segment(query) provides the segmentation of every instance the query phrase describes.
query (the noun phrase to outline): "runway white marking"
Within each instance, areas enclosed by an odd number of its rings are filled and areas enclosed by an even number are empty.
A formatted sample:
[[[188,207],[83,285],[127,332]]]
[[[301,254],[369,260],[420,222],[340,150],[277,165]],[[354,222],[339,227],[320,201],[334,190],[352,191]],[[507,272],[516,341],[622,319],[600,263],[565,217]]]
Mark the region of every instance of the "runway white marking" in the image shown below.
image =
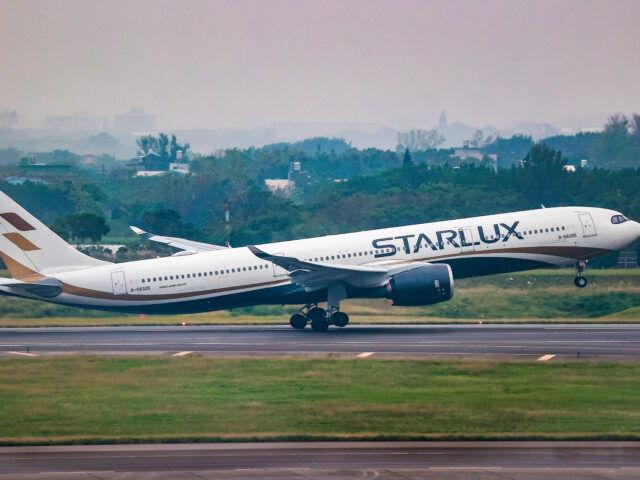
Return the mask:
[[[6,353],[17,355],[22,355],[26,356],[37,357],[38,355],[36,354],[24,352],[14,351],[9,351]]]
[[[194,352],[192,351],[183,351],[174,354],[171,356],[178,357],[185,356],[190,354]]]
[[[376,352],[363,352],[356,356],[359,358],[365,358],[373,355]]]
[[[555,357],[557,355],[551,354],[546,354],[548,355],[544,355],[538,358],[537,361],[547,361]]]

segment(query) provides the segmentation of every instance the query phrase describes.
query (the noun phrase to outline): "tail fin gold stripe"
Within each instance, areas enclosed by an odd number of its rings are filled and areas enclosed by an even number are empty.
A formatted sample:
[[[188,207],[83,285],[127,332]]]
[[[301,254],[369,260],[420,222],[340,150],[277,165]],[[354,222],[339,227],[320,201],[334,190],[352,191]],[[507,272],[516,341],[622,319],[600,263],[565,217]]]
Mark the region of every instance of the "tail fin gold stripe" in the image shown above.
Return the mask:
[[[47,277],[42,275],[20,263],[4,253],[0,251],[0,256],[7,267],[9,271],[13,278],[19,279],[25,282],[31,283],[36,281]]]
[[[16,232],[6,233],[2,235],[5,237],[24,251],[29,251],[40,250],[40,248],[35,245],[21,234]]]

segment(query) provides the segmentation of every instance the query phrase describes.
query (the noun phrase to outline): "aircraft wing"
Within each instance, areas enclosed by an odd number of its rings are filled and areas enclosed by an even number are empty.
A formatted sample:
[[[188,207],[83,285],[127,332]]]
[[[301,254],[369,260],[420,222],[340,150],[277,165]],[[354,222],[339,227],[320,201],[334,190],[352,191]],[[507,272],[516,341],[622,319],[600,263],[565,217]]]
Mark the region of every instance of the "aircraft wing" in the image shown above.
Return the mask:
[[[182,250],[194,252],[200,252],[218,250],[228,248],[228,247],[217,245],[204,243],[175,237],[169,237],[152,234],[134,226],[129,227],[138,235],[149,240],[165,244]]]
[[[401,271],[410,270],[426,264],[422,263],[410,263],[390,268],[379,266],[365,266],[317,263],[301,260],[294,257],[288,257],[270,254],[254,246],[248,246],[249,250],[260,259],[268,261],[286,270],[292,282],[309,291],[325,288],[338,283],[347,283],[353,286],[367,288],[384,285],[391,275]]]

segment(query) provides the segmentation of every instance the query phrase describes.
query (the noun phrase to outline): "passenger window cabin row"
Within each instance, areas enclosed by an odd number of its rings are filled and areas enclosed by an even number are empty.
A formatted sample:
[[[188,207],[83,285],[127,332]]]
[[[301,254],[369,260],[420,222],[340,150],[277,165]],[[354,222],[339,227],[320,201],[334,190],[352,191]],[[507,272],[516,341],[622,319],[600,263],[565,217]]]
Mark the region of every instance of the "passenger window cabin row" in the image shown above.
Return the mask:
[[[529,235],[539,234],[546,233],[554,232],[565,231],[565,226],[561,226],[563,227],[548,227],[543,228],[526,230],[526,229],[520,232],[523,236],[528,234]]]
[[[195,278],[211,276],[209,277],[233,273],[239,273],[242,271],[247,271],[268,269],[268,264],[261,264],[259,265],[247,266],[235,268],[215,270],[214,271],[183,274],[179,275],[167,275],[163,276],[142,278],[140,283],[147,283]]]

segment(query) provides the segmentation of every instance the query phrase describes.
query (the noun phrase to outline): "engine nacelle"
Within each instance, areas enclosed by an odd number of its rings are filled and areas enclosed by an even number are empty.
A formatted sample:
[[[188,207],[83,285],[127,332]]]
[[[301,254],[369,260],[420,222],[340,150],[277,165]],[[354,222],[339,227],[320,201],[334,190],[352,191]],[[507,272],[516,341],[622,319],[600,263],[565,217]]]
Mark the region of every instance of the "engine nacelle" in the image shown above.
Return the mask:
[[[391,277],[387,286],[387,297],[393,300],[393,305],[398,306],[422,306],[429,305],[449,300],[453,297],[454,282],[450,266],[446,264],[432,264],[395,274]]]

